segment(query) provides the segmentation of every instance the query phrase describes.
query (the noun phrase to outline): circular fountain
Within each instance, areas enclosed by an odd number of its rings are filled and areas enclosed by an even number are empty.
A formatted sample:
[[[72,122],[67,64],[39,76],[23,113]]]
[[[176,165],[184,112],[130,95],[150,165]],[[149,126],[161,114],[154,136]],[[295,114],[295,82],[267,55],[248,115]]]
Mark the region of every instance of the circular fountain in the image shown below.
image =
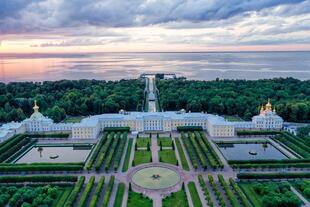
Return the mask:
[[[164,166],[146,166],[146,167],[139,169],[132,174],[131,180],[133,184],[143,189],[150,190],[164,190],[172,187],[176,185],[181,182],[181,177],[177,171],[171,168]]]

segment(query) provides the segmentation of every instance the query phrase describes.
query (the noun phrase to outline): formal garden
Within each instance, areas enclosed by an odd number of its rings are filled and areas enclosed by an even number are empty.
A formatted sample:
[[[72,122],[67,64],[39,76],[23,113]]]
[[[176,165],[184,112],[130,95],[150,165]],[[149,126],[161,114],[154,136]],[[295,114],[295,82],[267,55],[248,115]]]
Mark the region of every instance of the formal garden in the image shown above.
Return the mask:
[[[297,207],[305,205],[310,201],[310,175],[307,170],[309,166],[309,143],[301,137],[282,132],[268,132],[261,131],[258,138],[256,132],[239,132],[239,140],[231,141],[211,138],[203,131],[196,127],[182,127],[179,132],[171,133],[159,133],[133,135],[127,128],[108,128],[102,132],[96,143],[70,143],[68,136],[64,134],[52,135],[16,135],[0,144],[0,206],[15,206],[19,207],[42,206],[88,207],[107,206],[121,207],[125,206],[134,207],[160,206],[169,207],[205,206],[216,207],[266,207],[281,206]],[[167,186],[164,191],[157,191],[153,188],[163,185]],[[145,169],[142,174],[137,173],[137,177],[129,176],[135,172],[140,172],[139,169]],[[46,155],[51,154],[60,156],[53,159]],[[257,155],[248,154],[252,150],[256,151]],[[143,190],[139,187],[141,183],[146,186]],[[159,197],[154,196],[154,192],[158,192]],[[21,172],[24,176],[19,176]]]

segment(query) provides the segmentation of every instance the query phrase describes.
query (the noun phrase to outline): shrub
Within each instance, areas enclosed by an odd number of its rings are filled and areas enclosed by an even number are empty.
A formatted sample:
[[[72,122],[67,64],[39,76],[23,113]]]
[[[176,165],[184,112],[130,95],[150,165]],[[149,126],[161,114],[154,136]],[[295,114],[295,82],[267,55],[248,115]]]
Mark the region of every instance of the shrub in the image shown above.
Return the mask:
[[[127,138],[127,132],[124,132],[117,151],[115,156],[114,165],[114,171],[116,172],[120,164],[120,163],[124,149],[126,144]]]
[[[177,131],[181,132],[185,132],[192,131],[190,132],[197,131],[203,131],[203,128],[200,126],[178,126],[177,129]]]
[[[104,130],[106,132],[130,132],[130,127],[105,127]]]
[[[224,201],[224,199],[219,189],[214,181],[214,179],[212,175],[213,174],[208,174],[208,179],[211,186],[216,196],[217,200],[218,200],[221,207],[226,207],[226,205]]]
[[[202,175],[198,175],[198,177],[199,183],[204,193],[205,198],[209,207],[213,207],[214,205],[211,199],[211,196],[209,191],[203,178]]]
[[[88,197],[94,184],[95,178],[95,176],[92,176],[89,181],[85,188],[85,189],[82,195],[78,204],[78,207],[84,207],[86,203]]]
[[[81,176],[77,183],[75,184],[74,188],[71,193],[66,202],[64,206],[67,207],[72,207],[77,198],[80,191],[83,186],[85,180],[85,176]]]
[[[95,168],[96,171],[99,171],[103,162],[107,155],[107,153],[110,147],[114,141],[114,132],[111,132],[108,137],[107,139],[108,139],[105,144],[104,143],[103,149],[100,154],[97,162]]]
[[[91,199],[89,206],[90,207],[96,207],[102,190],[104,185],[105,179],[105,177],[101,177],[100,181],[99,181],[95,190],[95,192]]]
[[[29,137],[26,137],[22,135],[18,137],[17,137],[11,142],[10,142],[2,147],[1,149],[0,147],[0,162],[2,162],[7,159],[16,152],[24,146],[28,144],[31,140]]]
[[[275,135],[280,133],[280,131],[274,130],[240,130],[242,131],[237,131],[237,135],[239,136],[246,135]]]
[[[83,165],[85,164],[76,163],[78,164],[60,163],[59,164],[53,163],[48,164],[44,163],[32,163],[28,164],[27,163],[23,164],[0,164],[0,172],[17,172],[36,171],[79,171],[83,170]]]
[[[190,159],[195,170],[196,168],[197,170],[198,166],[197,160],[196,158],[193,151],[192,147],[190,145],[189,139],[187,139],[184,133],[185,132],[181,132],[181,138],[183,142],[188,153]]]
[[[242,191],[239,187],[234,181],[232,178],[229,178],[229,180],[230,184],[238,196],[241,200],[243,206],[246,207],[251,207],[251,204],[250,203]]]
[[[204,169],[207,169],[207,166],[206,161],[201,152],[198,144],[195,139],[195,138],[194,134],[190,132],[189,135],[189,139],[192,144],[193,147],[195,152],[196,152],[196,154],[198,157],[201,164]]]
[[[216,161],[218,165],[218,167],[222,168],[223,170],[224,166],[220,158],[217,153],[216,153],[214,149],[211,145],[206,136],[205,133],[204,134],[201,130],[200,135],[201,137],[208,149]]]
[[[33,176],[0,176],[0,183],[11,183],[30,182],[76,182],[77,180],[77,176],[69,176],[71,175],[63,176],[55,176],[39,175],[35,175]]]
[[[109,153],[106,159],[105,168],[105,169],[107,172],[110,168],[110,166],[113,160],[115,153],[116,152],[121,139],[120,136],[121,138],[121,134],[122,133],[118,132],[116,137],[111,147],[110,148]]]
[[[92,166],[94,163],[100,151],[100,150],[107,140],[108,133],[104,133],[104,134],[97,145],[86,167],[86,169],[89,171],[92,167]]]
[[[227,196],[230,201],[231,205],[234,207],[240,207],[240,206],[233,193],[229,187],[224,179],[225,178],[221,175],[223,174],[218,174],[218,178],[220,183],[224,190]]]
[[[108,205],[109,199],[110,199],[113,187],[115,178],[116,177],[112,176],[111,177],[108,184],[103,200],[102,207],[107,207]]]
[[[310,178],[310,173],[306,172],[302,173],[265,173],[261,174],[257,173],[241,173],[237,174],[237,178],[240,179],[272,179],[285,178],[289,179],[290,178]]]

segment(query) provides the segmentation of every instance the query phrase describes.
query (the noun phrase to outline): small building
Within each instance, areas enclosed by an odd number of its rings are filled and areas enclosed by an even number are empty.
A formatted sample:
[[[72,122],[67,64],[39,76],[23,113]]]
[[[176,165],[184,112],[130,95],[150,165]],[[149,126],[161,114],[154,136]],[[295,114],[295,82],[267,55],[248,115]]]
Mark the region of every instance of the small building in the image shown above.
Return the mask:
[[[264,109],[263,105],[260,110],[260,114],[252,118],[252,122],[255,124],[255,128],[260,129],[264,129],[269,130],[267,129],[277,130],[282,129],[283,125],[283,119],[279,116],[276,113],[275,107],[272,111],[272,106],[270,102],[270,99],[268,99],[268,103],[266,105]]]
[[[71,132],[72,128],[72,123],[53,123],[55,122],[51,119],[42,115],[39,111],[39,105],[38,107],[36,100],[33,109],[34,109],[34,113],[29,117],[31,118],[26,119],[21,123],[24,124],[26,128],[26,132],[32,133],[57,132]]]
[[[266,130],[277,130],[282,129],[283,125],[283,119],[279,116],[276,113],[275,107],[272,111],[272,106],[270,102],[270,99],[268,99],[268,103],[264,106],[266,107],[262,106],[261,105],[260,114],[252,117],[252,121],[233,122],[234,125],[236,129],[241,130],[261,130],[259,129]]]

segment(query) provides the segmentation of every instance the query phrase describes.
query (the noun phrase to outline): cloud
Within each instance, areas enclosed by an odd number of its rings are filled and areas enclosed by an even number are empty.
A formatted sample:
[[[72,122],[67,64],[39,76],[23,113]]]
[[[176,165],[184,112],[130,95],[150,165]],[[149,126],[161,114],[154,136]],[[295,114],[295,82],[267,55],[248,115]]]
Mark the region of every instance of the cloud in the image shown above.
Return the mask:
[[[227,19],[237,15],[244,14],[251,11],[259,11],[265,8],[281,5],[290,4],[297,4],[306,0],[229,0],[168,0],[132,0],[128,1],[120,0],[35,0],[28,1],[18,0],[0,1],[0,17],[2,17],[0,21],[0,33],[20,32],[34,30],[44,31],[57,28],[82,26],[89,25],[109,27],[123,27],[144,26],[172,22],[186,21],[193,22],[197,22]]]
[[[201,48],[205,47],[228,46],[269,45],[294,44],[310,44],[310,0],[188,0],[132,0],[128,1],[122,0],[31,0],[27,1],[17,0],[11,0],[17,4],[9,3],[5,5],[4,1],[0,1],[0,21],[0,42],[2,39],[2,45],[11,40],[11,44],[18,42],[34,49],[59,47],[66,48],[95,46],[117,45],[117,48],[130,46],[134,48],[137,45],[151,47],[155,45],[187,45]]]

